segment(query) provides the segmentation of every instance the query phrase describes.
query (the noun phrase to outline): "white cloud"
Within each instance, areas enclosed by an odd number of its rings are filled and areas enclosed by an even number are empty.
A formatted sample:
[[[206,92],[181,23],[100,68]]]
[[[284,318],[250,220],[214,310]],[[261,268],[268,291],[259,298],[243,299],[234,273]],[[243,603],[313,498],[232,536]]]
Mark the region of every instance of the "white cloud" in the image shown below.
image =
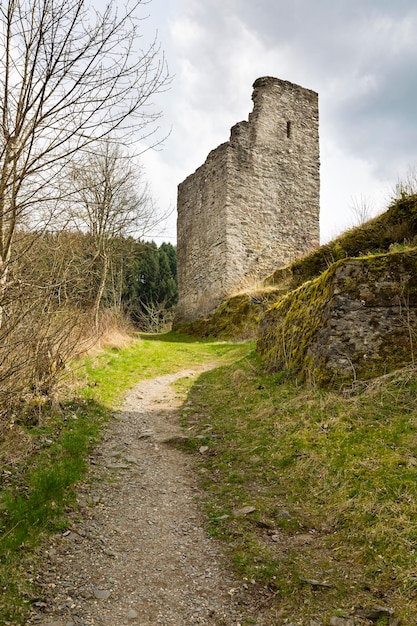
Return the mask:
[[[204,162],[209,151],[228,139],[230,127],[248,116],[252,107],[251,98],[252,82],[260,76],[269,75],[292,81],[319,92],[322,177],[322,230],[325,239],[351,224],[351,204],[357,196],[367,197],[378,209],[386,200],[387,191],[417,158],[417,126],[415,122],[415,103],[417,96],[417,9],[414,0],[369,0],[365,3],[359,0],[322,0],[312,3],[306,0],[289,3],[283,0],[207,0],[153,0],[149,8],[158,7],[158,19],[162,19],[161,38],[171,68],[176,75],[171,91],[160,99],[165,113],[165,128],[173,127],[163,151],[146,157],[146,165],[163,207],[176,201],[176,185]],[[171,219],[170,236],[175,235]]]
[[[347,154],[329,138],[321,142],[321,156],[322,160],[321,175],[321,217],[320,226],[322,243],[327,242],[344,230],[353,226],[356,220],[353,210],[355,203],[365,201],[370,209],[371,216],[381,213],[386,208],[389,192],[387,184],[375,177],[372,164],[362,158]]]

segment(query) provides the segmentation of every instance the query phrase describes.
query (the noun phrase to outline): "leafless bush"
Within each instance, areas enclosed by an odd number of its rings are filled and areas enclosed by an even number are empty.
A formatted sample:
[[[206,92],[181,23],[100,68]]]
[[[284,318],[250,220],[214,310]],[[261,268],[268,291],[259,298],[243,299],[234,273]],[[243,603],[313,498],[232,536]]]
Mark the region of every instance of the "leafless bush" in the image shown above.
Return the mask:
[[[59,308],[48,306],[41,294],[29,294],[16,290],[14,305],[8,307],[8,315],[4,319],[0,331],[0,423],[9,424],[14,421],[24,421],[33,410],[39,411],[45,403],[52,400],[55,387],[64,373],[67,362],[78,353],[85,336],[87,313],[63,307]]]
[[[417,195],[417,166],[409,168],[407,173],[402,180],[398,180],[391,194],[391,201],[397,200],[408,196]]]
[[[141,310],[135,312],[135,316],[137,320],[138,329],[144,332],[150,332],[154,333],[167,331],[171,329],[174,316],[174,310],[166,308],[166,302],[160,303],[150,303],[148,304],[142,303]]]
[[[352,204],[350,208],[352,216],[352,226],[360,226],[364,224],[370,220],[375,214],[375,209],[371,200],[362,195],[353,199]]]
[[[7,289],[1,292],[0,307],[3,313],[0,329],[0,423],[3,427],[16,421],[24,421],[30,413],[39,412],[42,406],[53,398],[54,389],[64,373],[67,362],[85,348],[86,337],[90,335],[91,320],[93,315],[86,304],[85,292],[86,262],[82,254],[83,250],[82,241],[71,236],[41,234],[27,231],[19,231],[10,264]]]
[[[84,351],[89,353],[106,348],[114,348],[121,349],[130,345],[135,336],[135,330],[130,319],[121,312],[119,308],[108,308],[100,311],[97,325],[94,313],[92,310],[89,320],[89,325],[86,330],[86,341],[84,341]]]

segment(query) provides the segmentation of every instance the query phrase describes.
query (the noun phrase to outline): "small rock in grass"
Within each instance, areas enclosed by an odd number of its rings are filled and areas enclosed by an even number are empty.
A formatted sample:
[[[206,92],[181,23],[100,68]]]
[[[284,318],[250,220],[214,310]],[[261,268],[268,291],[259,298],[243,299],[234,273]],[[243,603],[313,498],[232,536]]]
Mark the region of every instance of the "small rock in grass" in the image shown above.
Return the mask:
[[[190,441],[190,437],[186,435],[175,435],[162,440],[161,439],[161,443],[168,444],[173,444],[171,445],[186,443]]]
[[[252,506],[245,506],[241,508],[234,510],[233,513],[236,516],[241,516],[249,514],[256,511],[256,507]]]
[[[326,582],[308,578],[300,578],[301,582],[303,582],[312,586],[315,587],[332,588],[333,585],[330,584]]]
[[[330,619],[330,626],[354,626],[354,621],[350,619],[341,617],[340,617],[335,616]]]
[[[366,614],[365,618],[373,622],[377,622],[383,618],[388,618],[394,615],[394,611],[387,607],[379,606],[375,606]]]

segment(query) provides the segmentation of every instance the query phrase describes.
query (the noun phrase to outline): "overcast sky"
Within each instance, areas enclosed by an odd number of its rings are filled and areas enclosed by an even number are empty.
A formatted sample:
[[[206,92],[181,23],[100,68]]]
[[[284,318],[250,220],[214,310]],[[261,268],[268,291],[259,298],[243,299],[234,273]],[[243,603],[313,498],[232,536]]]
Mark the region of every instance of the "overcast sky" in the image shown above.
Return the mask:
[[[142,23],[146,40],[156,30],[174,80],[169,91],[155,98],[156,105],[162,109],[161,133],[172,131],[159,151],[148,152],[143,159],[154,198],[163,211],[176,205],[177,185],[205,161],[208,152],[229,139],[230,128],[237,122],[246,119],[252,108],[252,84],[259,76],[271,76],[294,82],[319,93],[321,168],[321,225],[322,241],[326,241],[351,225],[353,218],[351,207],[363,201],[376,213],[385,207],[396,183],[417,165],[417,0],[152,0],[143,10],[150,17]],[[163,240],[175,241],[175,214],[173,214],[159,243]]]

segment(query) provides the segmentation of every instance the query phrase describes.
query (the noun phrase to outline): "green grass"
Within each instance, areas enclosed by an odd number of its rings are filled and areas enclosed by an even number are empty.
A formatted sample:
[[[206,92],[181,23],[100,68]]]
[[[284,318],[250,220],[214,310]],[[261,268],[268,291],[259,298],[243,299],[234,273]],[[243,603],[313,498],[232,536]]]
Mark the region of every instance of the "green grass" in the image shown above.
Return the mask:
[[[35,590],[33,584],[37,549],[48,533],[66,528],[66,507],[75,505],[76,483],[84,476],[86,469],[86,456],[99,439],[102,426],[111,417],[111,410],[119,405],[126,391],[142,379],[165,374],[208,362],[230,362],[248,353],[249,345],[209,341],[197,342],[176,333],[162,335],[142,335],[129,347],[123,350],[109,349],[74,365],[72,376],[77,378],[75,387],[78,397],[72,398],[74,388],[68,391],[59,411],[42,417],[42,425],[24,429],[24,435],[29,447],[19,462],[9,463],[0,498],[0,624],[23,624]]]
[[[85,359],[78,365],[77,376],[85,381],[84,396],[97,399],[106,406],[114,408],[122,399],[125,391],[136,383],[143,379],[175,372],[194,366],[209,362],[233,361],[247,353],[249,344],[235,343],[222,341],[204,340],[198,341],[187,336],[174,332],[159,335],[140,334],[135,342],[129,347],[123,350],[113,349],[107,349],[96,356]]]
[[[372,383],[360,394],[348,397],[295,385],[283,372],[266,377],[256,355],[248,352],[252,345],[192,340],[174,333],[160,336],[142,336],[126,350],[108,350],[77,365],[80,382],[77,399],[68,399],[60,415],[53,415],[40,426],[27,430],[34,452],[13,469],[0,496],[0,616],[0,624],[22,623],[34,591],[31,581],[35,576],[34,554],[48,532],[66,527],[65,512],[73,503],[76,482],[84,475],[86,454],[100,437],[100,429],[127,389],[140,380],[209,362],[224,363],[215,370],[202,374],[196,383],[190,376],[177,382],[178,389],[190,392],[183,408],[183,423],[196,438],[186,444],[191,454],[207,444],[208,452],[196,456],[205,467],[200,476],[209,532],[223,540],[232,563],[260,603],[267,624],[321,619],[325,625],[333,615],[350,616],[354,607],[389,606],[406,624],[414,622],[417,609],[416,545],[417,541],[417,382],[412,368]],[[240,508],[255,507],[254,512],[240,514]],[[313,586],[311,579],[331,586]]]
[[[31,580],[26,571],[32,568],[36,548],[45,534],[66,527],[65,509],[74,499],[74,486],[86,470],[85,458],[97,439],[100,428],[108,413],[94,401],[74,401],[63,406],[60,415],[51,415],[46,426],[29,429],[28,433],[35,451],[17,466],[13,467],[13,472],[3,489],[0,498],[0,587],[2,591],[0,598],[0,624],[13,623],[22,623],[27,612],[32,591]]]
[[[206,466],[202,478],[210,532],[224,540],[231,559],[241,575],[271,595],[270,618],[272,624],[278,609],[290,619],[322,618],[325,622],[339,611],[349,616],[353,607],[389,606],[408,623],[413,623],[417,612],[417,411],[416,406],[417,384],[415,371],[408,370],[371,385],[360,395],[349,397],[296,386],[281,373],[274,376],[265,376],[255,355],[202,376],[190,393],[183,419],[202,440],[209,450],[202,461]],[[245,515],[237,514],[243,506],[253,506],[257,510]],[[311,579],[326,583],[331,587],[313,586],[305,581]]]

